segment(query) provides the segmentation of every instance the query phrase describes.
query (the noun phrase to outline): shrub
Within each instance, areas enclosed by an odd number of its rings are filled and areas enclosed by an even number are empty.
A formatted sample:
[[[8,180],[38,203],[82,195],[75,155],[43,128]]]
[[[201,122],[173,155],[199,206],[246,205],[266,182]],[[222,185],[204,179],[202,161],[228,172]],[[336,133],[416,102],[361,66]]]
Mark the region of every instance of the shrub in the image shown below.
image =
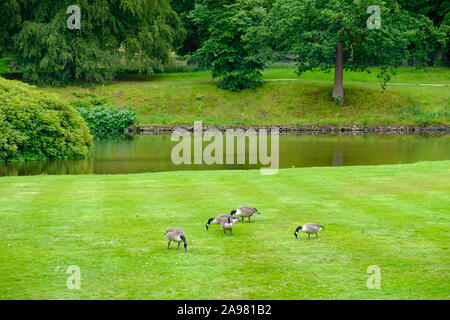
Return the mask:
[[[125,129],[134,123],[136,117],[134,112],[129,110],[124,110],[120,108],[116,108],[103,106],[96,106],[98,107],[86,108],[79,108],[77,109],[81,116],[84,118],[88,125],[92,134],[99,135],[106,135],[110,133],[124,132]]]
[[[82,99],[78,99],[70,102],[71,105],[77,108],[88,108],[93,106],[97,106],[106,105],[109,103],[108,98],[100,96],[88,94],[86,98]],[[83,94],[78,93],[79,98]]]
[[[13,81],[0,78],[0,161],[40,160],[49,159],[61,159],[80,158],[87,155],[92,145],[92,137],[85,122],[77,113],[75,109],[63,102],[55,95],[38,90],[31,86],[17,81]]]

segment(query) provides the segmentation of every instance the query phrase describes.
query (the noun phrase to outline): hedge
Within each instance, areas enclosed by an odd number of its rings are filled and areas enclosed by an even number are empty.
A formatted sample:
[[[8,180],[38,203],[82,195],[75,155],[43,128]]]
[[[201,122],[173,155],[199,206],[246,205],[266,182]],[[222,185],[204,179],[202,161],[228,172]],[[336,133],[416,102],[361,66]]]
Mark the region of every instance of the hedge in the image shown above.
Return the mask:
[[[38,90],[34,87],[18,81],[7,80],[0,77],[0,161],[44,160],[49,159],[70,159],[86,157],[92,146],[92,137],[86,123],[73,107],[62,101],[55,95]]]

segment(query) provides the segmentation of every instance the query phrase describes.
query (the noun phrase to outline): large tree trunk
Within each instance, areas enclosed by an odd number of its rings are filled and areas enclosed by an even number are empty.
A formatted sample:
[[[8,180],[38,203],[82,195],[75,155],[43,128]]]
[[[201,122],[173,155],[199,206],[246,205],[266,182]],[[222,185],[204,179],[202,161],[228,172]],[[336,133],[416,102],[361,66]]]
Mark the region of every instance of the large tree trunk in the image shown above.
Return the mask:
[[[342,40],[336,48],[335,72],[334,85],[333,94],[332,92],[332,97],[335,98],[338,103],[342,105],[344,97],[343,82],[343,70],[344,66],[343,49],[343,44]]]

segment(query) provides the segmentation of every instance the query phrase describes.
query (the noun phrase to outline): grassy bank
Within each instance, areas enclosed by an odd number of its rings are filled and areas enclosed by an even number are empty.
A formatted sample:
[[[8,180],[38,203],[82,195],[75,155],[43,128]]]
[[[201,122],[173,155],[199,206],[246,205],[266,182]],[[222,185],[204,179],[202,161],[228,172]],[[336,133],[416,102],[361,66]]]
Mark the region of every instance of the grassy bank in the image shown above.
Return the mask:
[[[250,124],[357,125],[371,126],[384,125],[429,125],[450,123],[450,68],[435,68],[428,71],[418,71],[411,68],[401,68],[383,94],[376,75],[376,69],[372,74],[351,72],[345,72],[344,86],[346,98],[344,107],[336,107],[330,96],[333,84],[333,73],[315,72],[307,72],[300,79],[294,74],[295,68],[265,69],[264,76],[266,81],[263,86],[254,90],[245,90],[240,93],[233,93],[218,88],[216,82],[210,79],[210,74],[206,72],[171,74],[160,74],[150,77],[131,75],[124,76],[112,84],[88,89],[75,86],[60,88],[44,88],[49,91],[56,92],[75,106],[88,106],[94,104],[106,104],[128,106],[137,113],[137,124],[191,124],[196,120],[201,120],[206,124],[246,125]],[[445,86],[423,86],[417,84],[444,84]],[[293,82],[286,79],[298,79]]]
[[[449,217],[450,161],[388,166],[287,169],[274,176],[261,176],[258,171],[205,171],[200,178],[196,171],[127,175],[0,177],[1,212],[0,237],[0,299],[120,298],[179,299],[331,299],[342,298],[365,299],[448,299],[450,290],[448,250],[450,221]],[[262,212],[249,223],[237,223],[231,236],[225,236],[216,224],[207,232],[203,226],[209,217],[224,213],[241,204],[256,206]],[[185,228],[189,251],[168,249],[164,233],[170,227]],[[297,241],[292,234],[296,226],[311,221],[325,225],[319,240],[308,240],[304,234]],[[366,287],[367,267],[375,264],[381,268],[381,290],[370,290]],[[67,269],[71,264],[81,267],[81,290],[70,290],[66,287]]]

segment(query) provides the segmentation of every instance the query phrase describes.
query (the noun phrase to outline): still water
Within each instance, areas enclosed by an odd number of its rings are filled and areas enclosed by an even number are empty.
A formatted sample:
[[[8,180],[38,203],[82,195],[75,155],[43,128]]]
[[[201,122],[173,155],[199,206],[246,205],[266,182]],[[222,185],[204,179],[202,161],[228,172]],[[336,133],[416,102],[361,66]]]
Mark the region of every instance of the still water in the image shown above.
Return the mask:
[[[387,164],[412,163],[422,161],[450,160],[450,135],[438,136],[403,135],[350,135],[318,136],[303,135],[299,136],[279,136],[279,164],[280,168],[324,166],[380,165]],[[0,164],[0,176],[55,174],[121,174],[165,171],[184,170],[249,169],[265,167],[261,165],[238,164],[228,165],[185,164],[175,165],[171,159],[172,148],[179,142],[172,142],[170,136],[143,136],[137,135],[111,140],[99,140],[95,141],[92,153],[87,159],[79,160],[35,161],[15,163]],[[248,153],[246,160],[248,164]]]

